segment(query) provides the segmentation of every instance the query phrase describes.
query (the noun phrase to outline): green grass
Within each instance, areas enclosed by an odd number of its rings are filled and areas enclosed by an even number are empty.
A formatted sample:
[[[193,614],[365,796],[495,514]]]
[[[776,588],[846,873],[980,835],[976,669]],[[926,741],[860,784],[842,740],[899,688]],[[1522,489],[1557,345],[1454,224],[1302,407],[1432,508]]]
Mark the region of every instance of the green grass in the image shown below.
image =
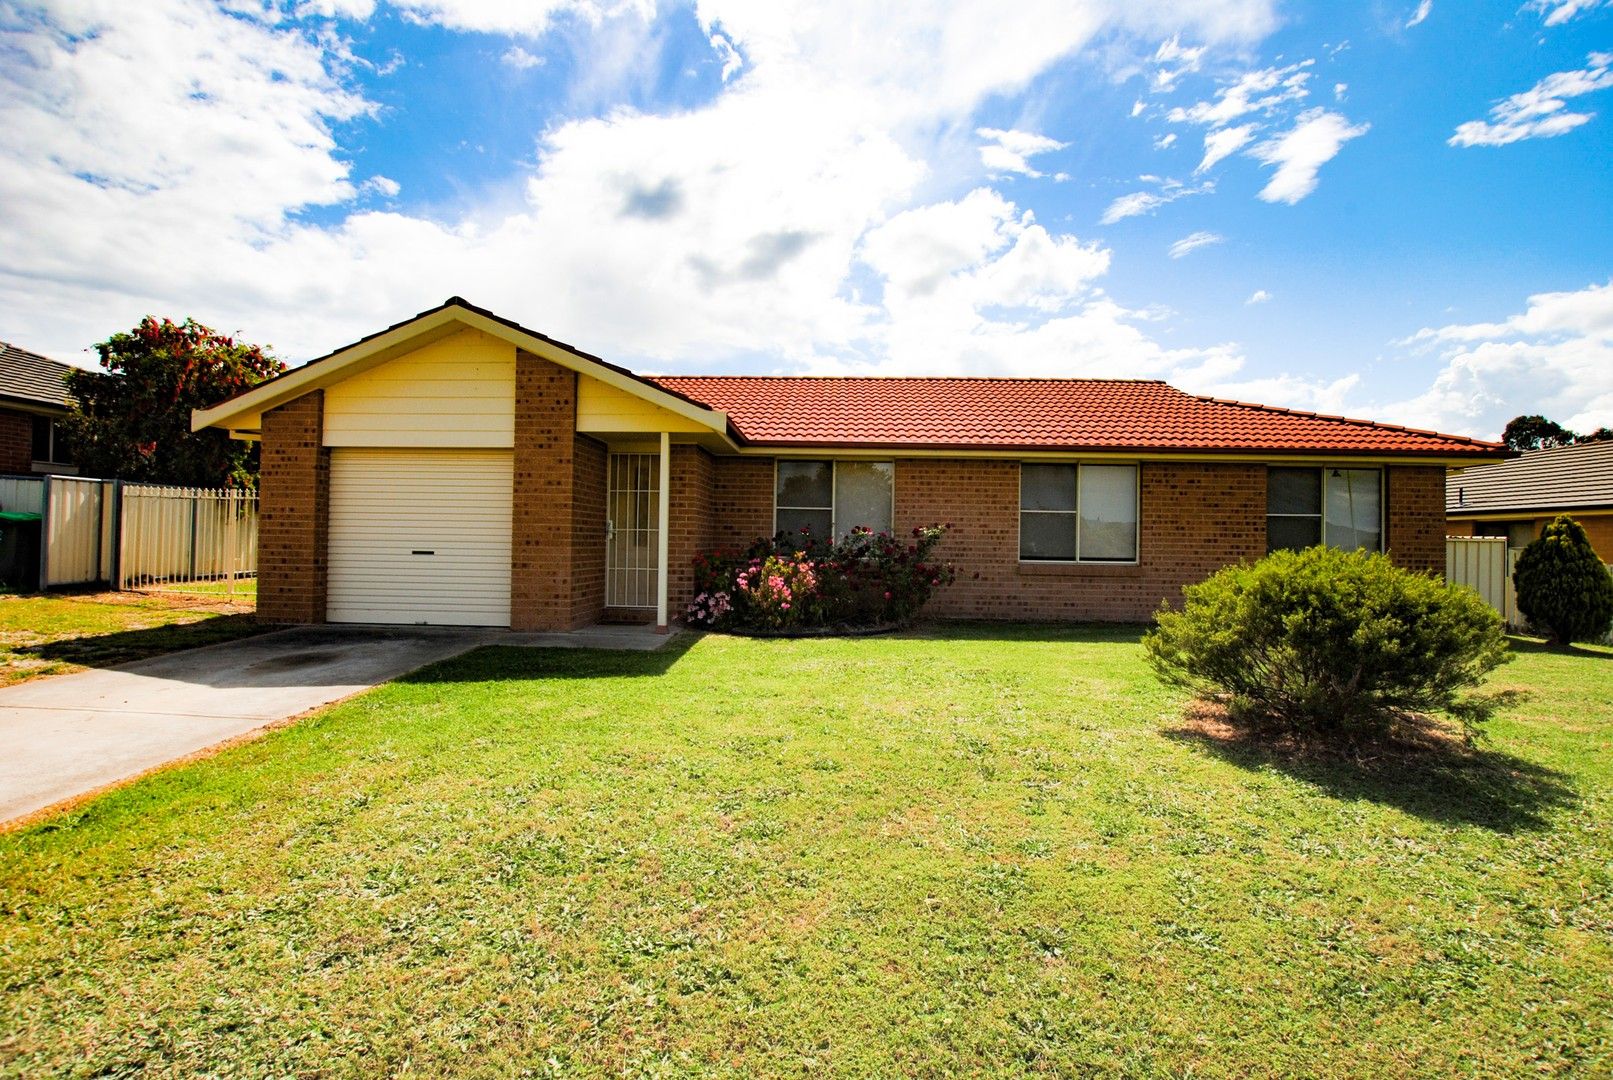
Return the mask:
[[[257,579],[253,577],[236,579],[233,583],[223,580],[211,580],[176,583],[162,591],[171,594],[189,596],[205,597],[221,601],[230,600],[251,603],[256,601]]]
[[[1613,1067],[1613,651],[1555,653],[1525,644],[1497,681],[1530,693],[1493,724],[1480,753],[1353,759],[1263,751],[1180,727],[1184,701],[1151,679],[1132,630],[955,627],[924,637],[802,641],[682,639],[660,654],[488,649],[434,668],[212,759],[145,779],[55,821],[0,839],[0,1070],[14,1074],[419,1075],[1176,1075],[1606,1075]]]
[[[34,678],[123,663],[181,649],[231,640],[259,632],[253,616],[180,598],[129,593],[0,595],[0,686]]]

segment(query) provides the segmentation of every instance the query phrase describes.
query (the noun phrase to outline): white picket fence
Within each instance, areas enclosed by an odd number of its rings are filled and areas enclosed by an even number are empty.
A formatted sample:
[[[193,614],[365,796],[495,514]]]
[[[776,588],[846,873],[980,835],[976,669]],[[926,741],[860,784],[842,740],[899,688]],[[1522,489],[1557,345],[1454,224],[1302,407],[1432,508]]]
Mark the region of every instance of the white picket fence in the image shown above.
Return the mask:
[[[230,490],[124,484],[121,490],[121,555],[115,576],[118,589],[161,588],[200,582],[218,583],[229,594],[240,579],[255,576],[257,549],[257,497]]]
[[[1515,627],[1522,624],[1517,612],[1516,595],[1512,577],[1517,552],[1510,551],[1506,537],[1482,537],[1448,536],[1446,540],[1446,581],[1475,589],[1486,602],[1500,614],[1507,625]]]
[[[238,582],[255,577],[257,554],[257,497],[225,489],[190,488],[52,475],[41,477],[0,475],[0,510],[41,514],[40,588],[103,584],[119,589],[183,589],[234,594]]]

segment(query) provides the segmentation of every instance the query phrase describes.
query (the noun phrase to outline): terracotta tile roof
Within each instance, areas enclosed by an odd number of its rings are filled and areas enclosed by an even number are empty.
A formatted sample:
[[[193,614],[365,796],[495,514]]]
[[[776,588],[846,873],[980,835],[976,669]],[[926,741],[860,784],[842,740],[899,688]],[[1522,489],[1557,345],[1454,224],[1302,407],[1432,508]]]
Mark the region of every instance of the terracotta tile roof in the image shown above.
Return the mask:
[[[1531,451],[1507,462],[1472,467],[1447,478],[1446,511],[1450,515],[1477,514],[1501,511],[1553,511],[1613,507],[1613,440]]]
[[[1498,444],[1385,424],[1192,395],[1159,381],[1090,379],[913,378],[666,376],[647,381],[728,414],[732,428],[743,441],[755,445],[889,448],[1234,452],[1451,456],[1495,459],[1504,449]]]

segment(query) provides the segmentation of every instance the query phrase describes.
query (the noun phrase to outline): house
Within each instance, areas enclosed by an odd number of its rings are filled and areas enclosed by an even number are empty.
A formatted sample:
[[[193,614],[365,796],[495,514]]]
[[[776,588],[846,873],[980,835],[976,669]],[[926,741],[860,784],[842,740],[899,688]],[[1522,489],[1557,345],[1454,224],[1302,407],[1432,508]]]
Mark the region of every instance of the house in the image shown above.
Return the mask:
[[[840,533],[857,524],[905,531],[921,523],[953,522],[942,549],[961,575],[928,609],[941,616],[994,618],[1140,620],[1222,565],[1261,557],[1269,548],[1323,543],[1380,548],[1417,570],[1443,570],[1444,522],[1440,501],[1448,467],[1500,459],[1501,446],[1454,436],[1190,395],[1155,380],[643,377],[455,298],[195,415],[192,424],[262,441],[259,567],[259,616],[269,621],[475,624],[555,630],[626,618],[667,625],[690,599],[694,554],[800,526]]]
[[[71,457],[65,446],[56,420],[70,412],[66,378],[72,367],[8,343],[0,342],[0,474],[55,473],[75,473]]]
[[[1613,441],[1599,441],[1526,452],[1510,460],[1465,469],[1448,476],[1446,487],[1447,530],[1451,536],[1507,536],[1509,548],[1521,548],[1539,536],[1543,527],[1559,514],[1569,513],[1584,526],[1592,545],[1604,561],[1613,561]]]

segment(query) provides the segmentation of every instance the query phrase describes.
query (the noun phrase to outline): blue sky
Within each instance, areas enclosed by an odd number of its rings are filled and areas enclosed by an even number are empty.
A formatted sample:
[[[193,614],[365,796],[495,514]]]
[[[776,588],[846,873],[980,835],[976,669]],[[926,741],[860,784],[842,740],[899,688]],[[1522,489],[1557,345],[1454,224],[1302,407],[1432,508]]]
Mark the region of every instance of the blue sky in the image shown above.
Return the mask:
[[[642,371],[1151,376],[1202,392],[1491,436],[1514,414],[1536,410],[1581,428],[1613,423],[1613,3],[1608,0],[1285,2],[1274,0],[1111,0],[905,5],[895,13],[856,3],[426,0],[148,0],[0,2],[0,338],[83,363],[87,346],[149,313],[193,317],[261,341],[299,363],[456,294]]]

